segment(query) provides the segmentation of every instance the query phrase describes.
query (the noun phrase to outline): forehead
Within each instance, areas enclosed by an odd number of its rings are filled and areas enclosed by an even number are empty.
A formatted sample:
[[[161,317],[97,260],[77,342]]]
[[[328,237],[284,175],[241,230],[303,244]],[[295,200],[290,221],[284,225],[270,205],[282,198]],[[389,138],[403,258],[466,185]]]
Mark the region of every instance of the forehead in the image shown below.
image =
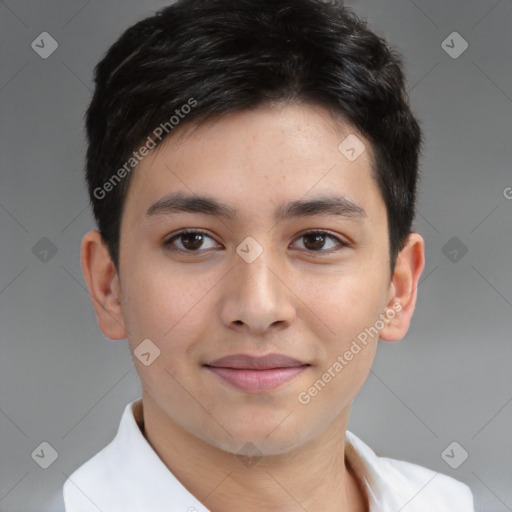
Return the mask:
[[[282,214],[285,203],[338,193],[354,205],[359,205],[369,217],[382,215],[383,203],[372,175],[373,154],[369,142],[351,126],[339,120],[335,120],[327,110],[319,106],[295,105],[267,106],[248,111],[238,111],[201,125],[191,123],[180,128],[140,162],[134,172],[125,205],[128,223],[143,218],[154,204],[170,193],[178,192],[182,195],[197,195],[217,198],[231,209],[233,219],[253,219],[257,216]]]

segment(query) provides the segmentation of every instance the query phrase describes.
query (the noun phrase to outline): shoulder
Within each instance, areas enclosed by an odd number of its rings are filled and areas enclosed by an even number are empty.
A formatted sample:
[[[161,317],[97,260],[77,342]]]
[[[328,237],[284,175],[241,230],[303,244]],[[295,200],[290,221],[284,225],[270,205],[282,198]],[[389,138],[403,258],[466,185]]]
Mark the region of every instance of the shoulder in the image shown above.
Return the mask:
[[[469,487],[464,483],[454,478],[447,475],[410,462],[384,457],[379,457],[382,466],[393,472],[397,479],[403,479],[413,491],[416,491],[416,496],[412,499],[411,504],[415,507],[421,504],[425,506],[434,507],[440,512],[445,510],[451,512],[474,512],[473,496]]]
[[[137,450],[138,446],[136,439],[136,426],[132,410],[137,401],[133,401],[126,406],[116,435],[112,441],[74,471],[66,480],[62,488],[66,511],[79,512],[94,509],[98,507],[103,510],[116,510],[119,502],[116,496],[126,496],[126,478],[133,478],[133,466],[129,459],[130,453]]]
[[[113,476],[115,469],[114,467],[116,456],[115,450],[112,450],[112,444],[111,443],[84,463],[67,478],[63,486],[63,496],[67,511],[80,511],[90,510],[92,506],[98,498],[104,499],[104,482],[110,482],[111,486],[116,480]]]
[[[474,512],[473,496],[471,490],[466,484],[447,475],[410,462],[377,455],[372,449],[351,432],[347,431],[347,456],[354,469],[363,482],[375,510],[392,510],[397,507],[403,512],[430,512],[434,510],[438,512]]]

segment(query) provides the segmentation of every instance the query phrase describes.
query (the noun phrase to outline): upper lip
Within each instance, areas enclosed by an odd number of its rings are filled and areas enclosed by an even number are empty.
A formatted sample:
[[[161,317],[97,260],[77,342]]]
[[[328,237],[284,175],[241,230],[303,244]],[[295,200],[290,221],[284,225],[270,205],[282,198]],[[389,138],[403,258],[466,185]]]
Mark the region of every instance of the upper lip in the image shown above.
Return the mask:
[[[222,368],[243,369],[251,369],[260,370],[280,368],[297,367],[304,366],[308,364],[281,354],[270,354],[259,357],[255,357],[244,354],[234,354],[206,363],[206,366]]]

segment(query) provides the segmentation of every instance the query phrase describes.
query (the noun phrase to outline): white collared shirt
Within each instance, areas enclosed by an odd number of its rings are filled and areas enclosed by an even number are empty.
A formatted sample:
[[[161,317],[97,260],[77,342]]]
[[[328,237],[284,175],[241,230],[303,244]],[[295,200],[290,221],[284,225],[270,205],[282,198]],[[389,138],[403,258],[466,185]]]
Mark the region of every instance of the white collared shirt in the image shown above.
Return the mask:
[[[165,465],[140,431],[142,423],[142,399],[128,403],[124,411],[117,434],[112,442],[72,473],[63,486],[65,512],[211,512],[186,489]],[[468,486],[448,476],[411,463],[379,456],[351,432],[347,430],[345,448],[347,458],[367,494],[371,512],[474,512],[473,497]]]

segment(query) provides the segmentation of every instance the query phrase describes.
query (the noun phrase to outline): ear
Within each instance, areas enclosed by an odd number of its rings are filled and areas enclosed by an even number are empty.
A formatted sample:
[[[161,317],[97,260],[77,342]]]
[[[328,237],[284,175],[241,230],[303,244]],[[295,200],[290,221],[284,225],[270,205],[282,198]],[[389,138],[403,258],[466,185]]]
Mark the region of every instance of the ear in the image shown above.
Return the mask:
[[[90,231],[82,238],[81,253],[81,263],[82,269],[96,314],[99,327],[104,335],[111,340],[118,340],[126,338],[126,332],[121,304],[121,293],[118,275],[106,245],[98,231]]]
[[[425,265],[424,245],[425,247],[424,239],[417,233],[410,233],[407,239],[406,244],[397,257],[397,261],[390,285],[385,326],[380,332],[379,337],[386,341],[397,341],[403,338],[407,332],[410,324],[416,303],[418,282]]]

